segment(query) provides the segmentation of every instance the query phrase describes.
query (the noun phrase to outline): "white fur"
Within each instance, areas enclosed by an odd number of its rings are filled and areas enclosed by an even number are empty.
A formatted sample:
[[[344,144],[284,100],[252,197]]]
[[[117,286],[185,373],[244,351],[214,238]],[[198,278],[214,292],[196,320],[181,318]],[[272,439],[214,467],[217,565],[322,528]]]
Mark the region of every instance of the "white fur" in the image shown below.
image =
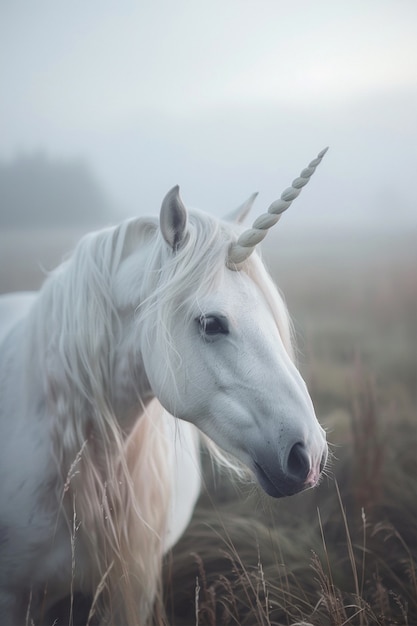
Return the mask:
[[[195,425],[221,448],[235,456],[256,474],[264,488],[280,496],[315,484],[326,450],[325,437],[317,421],[306,387],[293,363],[289,322],[286,309],[257,255],[253,255],[237,272],[226,267],[227,249],[236,237],[233,227],[195,211],[189,214],[186,237],[174,252],[160,232],[156,220],[134,220],[83,238],[72,257],[49,277],[39,294],[7,297],[0,301],[0,322],[3,330],[0,351],[0,624],[21,624],[31,596],[31,615],[41,620],[43,608],[76,590],[99,596],[94,608],[104,623],[146,623],[159,588],[162,557],[186,529],[200,489],[199,438]],[[310,472],[287,488],[287,462],[297,441],[305,446]],[[228,318],[230,333],[206,340],[198,324],[199,315],[219,314]]]

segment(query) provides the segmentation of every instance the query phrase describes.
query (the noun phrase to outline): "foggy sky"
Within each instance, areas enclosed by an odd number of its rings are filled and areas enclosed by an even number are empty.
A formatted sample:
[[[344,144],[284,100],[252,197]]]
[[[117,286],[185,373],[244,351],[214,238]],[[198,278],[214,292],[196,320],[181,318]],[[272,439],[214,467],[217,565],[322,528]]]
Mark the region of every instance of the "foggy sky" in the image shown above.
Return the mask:
[[[0,159],[11,159],[17,154],[43,150],[53,157],[81,157],[90,163],[122,214],[157,213],[163,195],[172,185],[179,183],[186,203],[220,214],[241,203],[253,190],[261,191],[256,210],[261,213],[325,145],[331,149],[311,182],[286,218],[289,225],[316,220],[342,224],[348,220],[364,225],[417,223],[417,191],[414,182],[417,159],[417,10],[416,0],[316,2],[297,0],[291,3],[277,0],[147,1],[76,0],[70,3],[47,1],[0,0]]]

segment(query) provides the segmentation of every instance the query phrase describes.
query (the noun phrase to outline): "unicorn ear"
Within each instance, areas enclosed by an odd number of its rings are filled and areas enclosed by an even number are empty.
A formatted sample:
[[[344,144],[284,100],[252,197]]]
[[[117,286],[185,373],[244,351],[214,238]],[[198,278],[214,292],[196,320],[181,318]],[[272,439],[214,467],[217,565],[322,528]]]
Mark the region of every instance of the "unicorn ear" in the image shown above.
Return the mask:
[[[255,192],[242,204],[237,208],[228,214],[223,218],[225,221],[237,223],[239,224],[242,223],[250,211],[257,196],[259,192]]]
[[[160,226],[161,232],[165,240],[174,252],[180,247],[185,237],[187,222],[187,211],[179,195],[179,186],[177,185],[168,192],[162,202],[160,213]]]

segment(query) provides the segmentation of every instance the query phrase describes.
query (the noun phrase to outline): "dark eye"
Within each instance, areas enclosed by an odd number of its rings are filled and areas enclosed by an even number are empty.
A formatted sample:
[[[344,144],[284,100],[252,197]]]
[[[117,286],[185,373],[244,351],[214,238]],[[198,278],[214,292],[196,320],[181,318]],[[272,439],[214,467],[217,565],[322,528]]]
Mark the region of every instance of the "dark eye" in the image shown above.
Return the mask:
[[[206,336],[213,337],[217,335],[229,333],[228,322],[227,318],[225,316],[211,315],[201,315],[198,319],[199,326],[202,333]]]

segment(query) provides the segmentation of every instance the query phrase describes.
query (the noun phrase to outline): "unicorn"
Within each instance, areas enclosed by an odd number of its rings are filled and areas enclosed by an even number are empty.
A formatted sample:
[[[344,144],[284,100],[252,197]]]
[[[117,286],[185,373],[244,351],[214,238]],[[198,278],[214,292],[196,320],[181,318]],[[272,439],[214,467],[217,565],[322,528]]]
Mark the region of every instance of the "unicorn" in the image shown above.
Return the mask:
[[[318,485],[328,454],[325,434],[318,422],[305,384],[295,365],[291,327],[286,307],[255,249],[307,183],[325,154],[324,149],[249,229],[185,207],[176,186],[168,192],[162,203],[159,218],[137,218],[83,237],[72,255],[48,276],[39,293],[10,294],[0,298],[0,623],[10,626],[45,623],[51,607],[65,597],[81,593],[93,598],[87,623],[96,618],[103,624],[148,624],[160,589],[162,559],[186,530],[201,489],[200,444],[209,440],[227,465],[244,465],[268,495],[279,499]],[[254,201],[255,193],[232,217],[239,223]]]

